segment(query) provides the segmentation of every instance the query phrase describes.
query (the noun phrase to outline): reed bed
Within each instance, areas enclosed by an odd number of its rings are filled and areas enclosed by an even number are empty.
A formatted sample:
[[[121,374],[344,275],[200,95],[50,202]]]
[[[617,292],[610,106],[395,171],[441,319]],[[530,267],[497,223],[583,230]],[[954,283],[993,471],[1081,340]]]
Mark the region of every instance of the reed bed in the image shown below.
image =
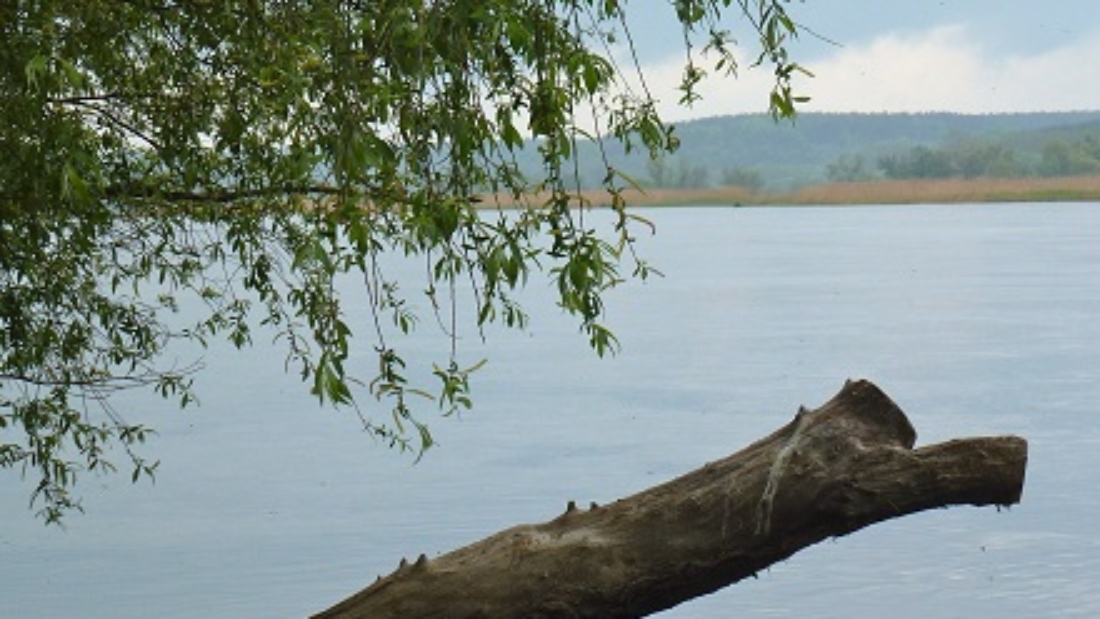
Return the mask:
[[[902,204],[953,204],[1010,202],[1100,201],[1100,176],[1070,176],[1072,177],[893,180],[815,184],[784,192],[755,192],[743,187],[725,187],[690,189],[627,189],[621,195],[629,206],[681,206],[704,205],[718,206],[785,205],[879,205]],[[519,201],[504,196],[488,196],[484,201],[485,206],[513,207],[520,204],[533,205],[544,204],[549,195],[529,194]],[[605,190],[585,190],[572,200],[576,206],[609,207],[612,198]]]
[[[761,202],[771,204],[889,204],[1015,202],[1079,201],[1100,200],[1100,175],[1045,178],[1002,178],[906,180],[891,180],[813,185],[788,193],[761,196]]]

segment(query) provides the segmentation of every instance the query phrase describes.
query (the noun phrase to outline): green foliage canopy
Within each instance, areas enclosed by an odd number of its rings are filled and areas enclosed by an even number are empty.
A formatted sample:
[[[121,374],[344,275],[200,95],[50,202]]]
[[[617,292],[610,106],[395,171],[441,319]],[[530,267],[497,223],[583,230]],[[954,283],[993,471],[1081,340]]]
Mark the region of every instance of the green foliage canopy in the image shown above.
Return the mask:
[[[676,138],[655,112],[655,100],[611,50],[617,43],[633,58],[624,2],[609,0],[476,0],[349,2],[82,0],[9,0],[0,5],[0,416],[0,465],[37,478],[30,502],[49,523],[80,505],[70,492],[79,473],[114,471],[108,451],[124,449],[136,480],[157,467],[138,452],[151,430],[110,405],[119,389],[150,388],[185,405],[193,401],[194,367],[177,367],[163,354],[175,340],[204,343],[218,336],[244,347],[260,322],[277,330],[289,363],[322,402],[355,408],[367,430],[393,445],[421,452],[433,439],[412,405],[417,396],[434,399],[445,413],[468,406],[470,365],[458,364],[453,322],[456,285],[473,291],[477,328],[492,321],[522,327],[528,317],[512,296],[534,270],[556,280],[560,307],[574,315],[598,354],[614,351],[616,340],[604,322],[603,292],[620,281],[623,261],[641,278],[650,268],[634,254],[630,213],[618,192],[630,182],[608,166],[604,183],[618,216],[609,232],[587,227],[579,194],[566,180],[578,140],[613,140],[654,153],[675,149]],[[785,46],[797,30],[779,0],[679,0],[670,3],[688,48],[682,91],[688,104],[707,66],[724,75],[738,68],[721,18],[731,15],[758,40],[759,63],[774,67],[777,82],[769,103],[775,115],[793,114],[792,73]],[[453,343],[434,370],[435,387],[412,384],[393,340],[418,324],[400,287],[383,269],[379,257],[391,252],[420,257],[426,266],[423,288]],[[377,366],[365,376],[347,363],[352,323],[333,282],[350,274],[363,280]],[[543,163],[541,178],[526,178],[515,165],[516,153],[534,144]],[[178,325],[176,310],[183,303],[199,303],[206,313],[194,324]],[[362,409],[351,391],[360,383],[384,414]],[[499,197],[522,206],[506,213],[484,209]]]

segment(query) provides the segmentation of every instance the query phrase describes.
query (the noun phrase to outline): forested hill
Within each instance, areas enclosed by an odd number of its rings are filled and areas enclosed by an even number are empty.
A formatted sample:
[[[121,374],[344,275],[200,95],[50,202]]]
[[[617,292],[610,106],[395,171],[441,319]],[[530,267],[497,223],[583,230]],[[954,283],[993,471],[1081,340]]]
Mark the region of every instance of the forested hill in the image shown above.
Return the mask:
[[[658,162],[650,162],[643,153],[610,152],[611,163],[642,183],[651,186],[690,187],[744,184],[755,188],[784,189],[828,180],[960,176],[1027,176],[1100,172],[1100,111],[971,115],[947,113],[898,114],[800,114],[794,122],[776,121],[766,114],[708,118],[676,124],[676,132],[682,142],[678,152]],[[580,146],[580,177],[584,186],[597,185],[604,172],[591,144]]]

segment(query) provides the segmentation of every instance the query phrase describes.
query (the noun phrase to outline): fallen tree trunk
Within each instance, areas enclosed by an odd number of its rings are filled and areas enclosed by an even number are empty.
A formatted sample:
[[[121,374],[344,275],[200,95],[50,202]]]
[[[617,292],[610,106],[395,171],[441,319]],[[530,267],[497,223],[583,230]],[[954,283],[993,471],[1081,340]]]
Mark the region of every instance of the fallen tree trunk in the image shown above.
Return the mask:
[[[823,539],[844,535],[873,523],[928,509],[960,504],[1007,505],[1020,501],[1028,451],[1024,439],[1009,436],[955,440],[914,450],[915,432],[902,411],[872,383],[847,382],[837,396],[816,410],[801,409],[791,423],[739,452],[666,483],[605,506],[578,508],[571,501],[563,514],[544,524],[518,526],[437,558],[420,557],[316,617],[320,619],[617,618],[645,616],[732,584]]]

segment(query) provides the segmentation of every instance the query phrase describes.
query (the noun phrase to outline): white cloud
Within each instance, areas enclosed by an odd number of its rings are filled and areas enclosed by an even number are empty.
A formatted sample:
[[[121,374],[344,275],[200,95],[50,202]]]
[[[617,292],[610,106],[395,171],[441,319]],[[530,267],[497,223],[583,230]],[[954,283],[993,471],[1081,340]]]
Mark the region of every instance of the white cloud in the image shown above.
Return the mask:
[[[967,26],[951,25],[909,34],[885,34],[865,44],[839,48],[832,53],[804,63],[817,77],[797,79],[795,92],[811,96],[813,101],[802,106],[803,111],[856,112],[900,112],[945,111],[977,113],[1100,109],[1100,82],[1093,77],[1100,74],[1100,31],[1035,55],[997,55],[982,46]],[[765,111],[772,82],[770,67],[747,68],[735,79],[710,79],[702,91],[705,99],[690,110],[678,109],[676,85],[683,69],[681,56],[647,68],[647,79],[667,119],[675,119]]]
[[[976,111],[984,95],[976,90],[977,78],[990,68],[981,58],[982,54],[965,35],[965,27],[951,26],[909,36],[889,35],[877,38],[868,45],[846,48],[814,65],[817,77],[804,88],[814,101],[806,108],[823,111],[877,111],[908,112],[932,110]]]

